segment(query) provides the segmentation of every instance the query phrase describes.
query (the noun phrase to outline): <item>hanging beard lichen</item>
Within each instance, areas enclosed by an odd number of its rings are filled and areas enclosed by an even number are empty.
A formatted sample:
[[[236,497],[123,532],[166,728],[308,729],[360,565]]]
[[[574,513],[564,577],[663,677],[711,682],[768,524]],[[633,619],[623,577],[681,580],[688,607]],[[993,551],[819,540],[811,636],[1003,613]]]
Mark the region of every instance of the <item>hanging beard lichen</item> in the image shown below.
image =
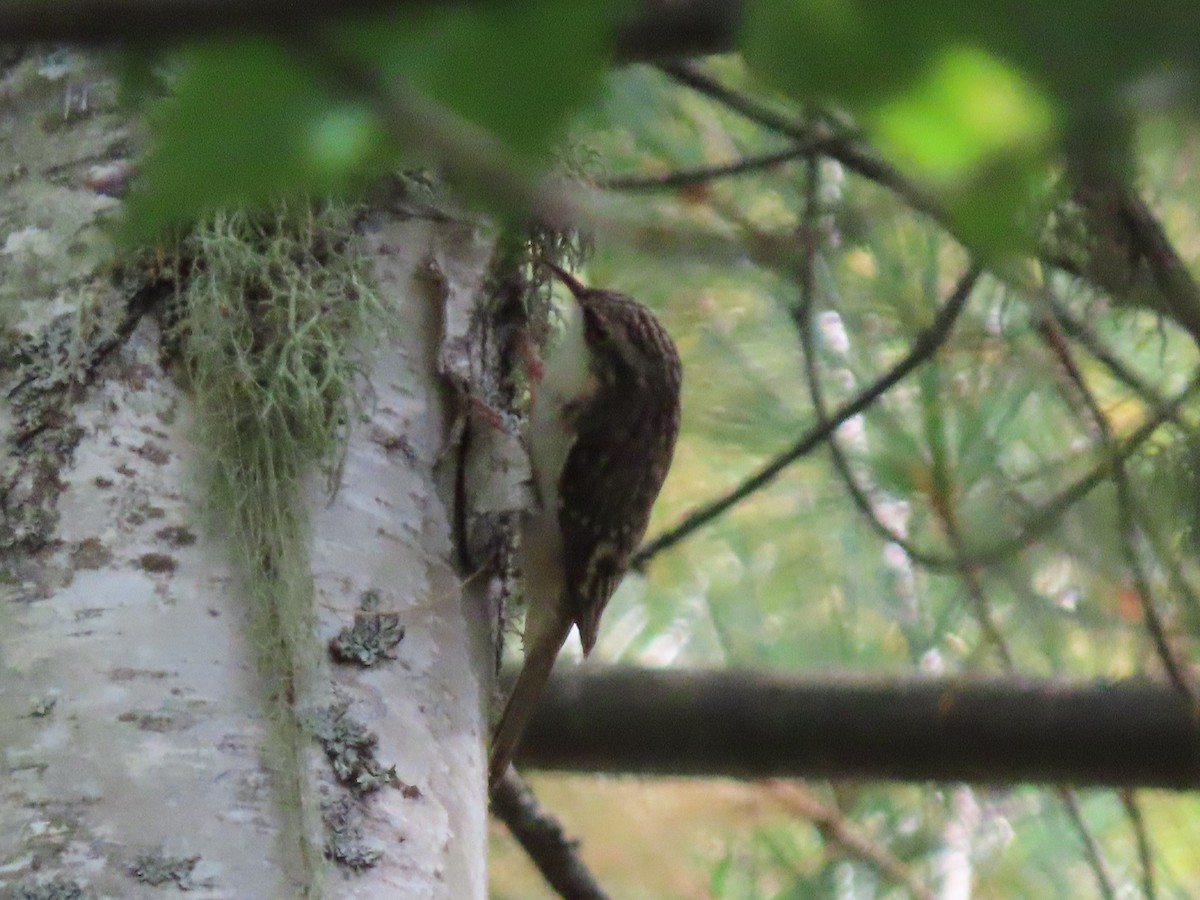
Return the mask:
[[[181,282],[175,335],[195,398],[198,436],[207,477],[206,495],[215,527],[225,536],[248,599],[251,640],[265,688],[271,731],[266,751],[284,813],[284,845],[299,850],[303,881],[317,894],[320,848],[310,839],[318,812],[304,789],[304,762],[309,740],[299,708],[307,694],[320,650],[314,636],[307,507],[314,475],[323,474],[333,488],[351,419],[364,342],[381,321],[379,299],[367,276],[367,262],[356,252],[349,209],[288,205],[267,213],[223,213],[200,225],[181,241],[180,258],[189,275]]]

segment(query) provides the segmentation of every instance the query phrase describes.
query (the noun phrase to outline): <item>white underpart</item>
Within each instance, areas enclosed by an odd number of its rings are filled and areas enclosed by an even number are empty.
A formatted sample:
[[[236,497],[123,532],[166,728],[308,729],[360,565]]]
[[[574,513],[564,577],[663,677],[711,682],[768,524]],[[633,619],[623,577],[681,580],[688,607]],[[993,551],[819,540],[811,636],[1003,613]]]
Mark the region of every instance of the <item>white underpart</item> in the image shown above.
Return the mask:
[[[558,521],[559,479],[575,437],[564,416],[566,406],[587,392],[589,376],[589,351],[585,343],[582,311],[576,302],[570,300],[560,304],[561,328],[544,350],[542,378],[535,386],[530,414],[528,439],[531,463],[540,506],[528,512],[523,519],[519,562],[523,571],[526,603],[525,644],[527,648],[536,644],[539,636],[556,626],[565,591],[561,535]]]

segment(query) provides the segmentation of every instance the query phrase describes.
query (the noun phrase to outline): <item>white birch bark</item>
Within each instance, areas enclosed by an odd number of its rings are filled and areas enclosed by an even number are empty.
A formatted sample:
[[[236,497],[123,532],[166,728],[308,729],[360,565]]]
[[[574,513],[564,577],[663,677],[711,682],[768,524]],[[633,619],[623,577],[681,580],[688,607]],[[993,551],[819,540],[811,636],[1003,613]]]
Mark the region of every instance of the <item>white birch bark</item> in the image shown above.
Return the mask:
[[[204,500],[191,398],[160,365],[159,327],[144,317],[130,335],[110,335],[128,300],[111,281],[98,219],[117,203],[95,191],[112,165],[122,165],[134,132],[111,104],[112,86],[77,60],[63,76],[43,58],[28,58],[6,73],[0,156],[8,182],[0,182],[0,544],[0,888],[28,897],[156,897],[182,886],[196,898],[483,898],[486,893],[485,691],[491,686],[490,622],[479,587],[464,587],[452,563],[449,494],[434,478],[457,400],[437,370],[448,363],[442,328],[463,321],[462,309],[448,317],[440,304],[474,302],[490,248],[460,226],[378,217],[370,241],[379,283],[399,324],[370,354],[365,399],[350,435],[339,489],[332,500],[315,473],[309,495],[318,646],[349,626],[367,591],[406,633],[391,658],[363,670],[322,660],[309,694],[295,699],[301,716],[332,707],[378,736],[375,759],[395,769],[395,783],[357,800],[337,779],[316,740],[286,749],[272,743],[242,579],[230,566],[229,529],[200,515]],[[341,835],[376,864],[356,870],[327,858],[329,805],[342,800],[351,820]],[[58,334],[45,350],[47,366],[15,358],[22,335]],[[291,749],[303,761],[296,785],[280,784],[278,755]],[[445,280],[436,291],[425,276],[432,260]],[[111,349],[92,373],[91,363],[110,337]],[[91,110],[77,110],[79,91],[89,91]]]

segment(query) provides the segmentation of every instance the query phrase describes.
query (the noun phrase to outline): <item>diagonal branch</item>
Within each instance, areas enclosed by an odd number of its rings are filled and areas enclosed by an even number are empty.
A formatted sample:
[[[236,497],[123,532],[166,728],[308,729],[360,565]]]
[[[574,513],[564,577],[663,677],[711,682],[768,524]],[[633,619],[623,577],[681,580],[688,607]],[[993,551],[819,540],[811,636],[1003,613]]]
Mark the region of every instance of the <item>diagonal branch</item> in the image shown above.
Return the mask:
[[[822,142],[815,139],[809,144],[800,144],[782,150],[744,158],[731,163],[673,171],[658,176],[618,176],[601,181],[599,186],[605,189],[623,191],[663,190],[689,186],[727,177],[751,173],[775,167],[807,155]]]
[[[1156,413],[1166,408],[1166,400],[1144,378],[1123,361],[1101,339],[1087,323],[1077,318],[1057,296],[1048,290],[1042,296],[1064,334],[1080,345],[1109,371],[1113,378],[1127,386]],[[1165,417],[1190,432],[1191,428],[1173,413]]]
[[[930,216],[949,231],[954,232],[948,216],[932,196],[902,174],[899,170],[879,157],[853,136],[833,133],[827,126],[813,127],[792,118],[748,96],[727,87],[689,63],[678,62],[659,65],[660,70],[675,81],[704,95],[762,126],[803,144],[813,141],[821,141],[821,152],[858,175],[889,189],[913,208]]]
[[[962,276],[945,305],[939,310],[930,326],[918,335],[908,353],[886,373],[862,391],[830,418],[814,426],[788,450],[778,456],[726,495],[699,508],[674,527],[643,546],[634,556],[632,565],[639,568],[655,555],[671,547],[770,483],[789,466],[822,445],[842,424],[870,407],[881,397],[934,354],[947,338],[981,273],[979,264],[971,264]]]
[[[1145,900],[1156,900],[1154,855],[1148,831],[1137,794],[1132,789],[1120,790],[1119,795],[1135,835],[1142,874],[1142,889]]]
[[[1113,461],[1112,476],[1115,483],[1122,552],[1131,575],[1156,652],[1173,685],[1195,706],[1200,699],[1185,672],[1185,666],[1169,643],[1165,625],[1154,597],[1149,578],[1137,549],[1136,501],[1123,459],[1118,458]],[[1108,420],[1066,345],[1050,320],[1043,319],[1041,328],[1045,341],[1083,401],[1093,421],[1096,432],[1105,447],[1111,447],[1115,441]]]
[[[1103,900],[1115,900],[1116,893],[1108,864],[1097,841],[1088,828],[1076,795],[1070,788],[1060,787],[1057,792],[1084,845],[1084,851],[1096,877],[1098,890]]]
[[[504,822],[542,875],[560,896],[569,900],[607,900],[608,896],[578,855],[577,843],[566,835],[560,822],[542,808],[530,789],[513,768],[509,767],[508,771],[492,790],[491,807],[493,814]]]
[[[919,900],[936,900],[933,891],[919,880],[907,866],[884,846],[874,841],[841,813],[835,805],[825,803],[802,783],[774,779],[766,782],[770,795],[789,811],[812,823],[824,841],[846,855],[867,865],[881,876],[905,888],[910,896]]]

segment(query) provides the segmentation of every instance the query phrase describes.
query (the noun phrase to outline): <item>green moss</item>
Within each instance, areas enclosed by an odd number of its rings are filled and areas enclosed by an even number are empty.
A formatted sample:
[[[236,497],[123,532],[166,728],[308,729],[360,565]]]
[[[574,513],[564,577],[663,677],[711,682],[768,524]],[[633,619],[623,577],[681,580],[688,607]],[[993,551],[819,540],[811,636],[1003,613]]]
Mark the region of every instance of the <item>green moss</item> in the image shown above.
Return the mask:
[[[265,683],[272,728],[267,762],[276,773],[287,827],[284,841],[299,848],[306,881],[315,880],[317,855],[308,836],[315,832],[315,810],[304,789],[303,764],[307,736],[297,711],[308,692],[319,655],[314,629],[306,487],[313,474],[323,473],[331,486],[336,484],[345,440],[354,411],[356,381],[361,373],[363,343],[381,322],[381,305],[367,278],[367,261],[357,252],[349,209],[335,206],[313,208],[282,205],[270,214],[223,213],[198,227],[180,243],[178,270],[189,274],[181,284],[174,332],[195,397],[199,434],[207,476],[207,497],[215,527],[224,534],[244,581],[258,666]]]

